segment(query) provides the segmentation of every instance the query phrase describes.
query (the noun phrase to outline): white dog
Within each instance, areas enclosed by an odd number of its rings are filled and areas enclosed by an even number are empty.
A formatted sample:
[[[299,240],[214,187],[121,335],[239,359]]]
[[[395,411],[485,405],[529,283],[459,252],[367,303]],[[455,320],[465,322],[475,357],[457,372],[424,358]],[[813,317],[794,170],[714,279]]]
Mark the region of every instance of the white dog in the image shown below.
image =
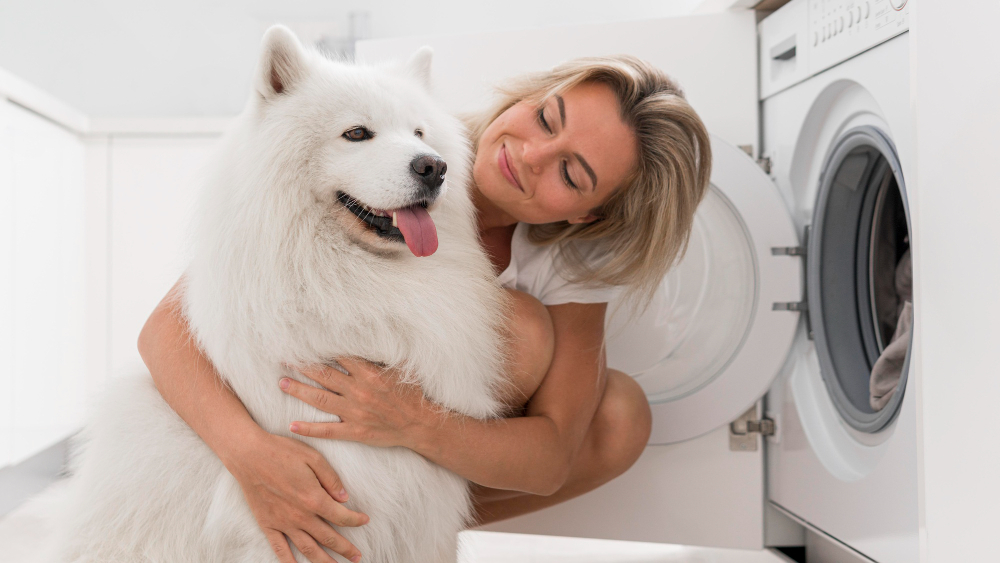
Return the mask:
[[[283,365],[328,362],[336,356],[358,356],[404,370],[437,405],[483,419],[498,414],[505,298],[478,243],[471,200],[466,189],[470,154],[460,124],[433,104],[427,90],[431,51],[419,50],[405,67],[375,68],[336,63],[304,49],[288,30],[277,25],[266,33],[251,100],[225,139],[204,193],[194,232],[194,257],[185,277],[184,310],[198,343],[259,424],[268,431],[286,436],[292,420],[331,420],[330,416],[282,393],[277,384],[282,376],[310,382]],[[86,429],[65,506],[55,523],[57,562],[263,562],[275,559],[236,482],[213,453],[164,402],[148,377],[118,381]],[[376,448],[354,443],[307,439],[336,469],[350,493],[349,508],[369,514],[367,525],[338,530],[373,563],[454,562],[458,533],[469,520],[471,510],[466,480],[403,448]]]

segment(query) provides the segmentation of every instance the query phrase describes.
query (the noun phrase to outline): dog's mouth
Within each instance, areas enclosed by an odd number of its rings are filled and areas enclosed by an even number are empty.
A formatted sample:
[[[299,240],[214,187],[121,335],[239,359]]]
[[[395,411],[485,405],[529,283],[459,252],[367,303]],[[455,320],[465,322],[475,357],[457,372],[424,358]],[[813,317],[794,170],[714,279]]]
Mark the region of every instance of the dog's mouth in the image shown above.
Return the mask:
[[[418,257],[430,256],[437,250],[438,244],[436,228],[427,210],[428,202],[424,200],[407,207],[395,209],[380,209],[367,206],[346,193],[337,191],[337,200],[364,224],[366,228],[381,238],[387,240],[405,243],[411,252]]]

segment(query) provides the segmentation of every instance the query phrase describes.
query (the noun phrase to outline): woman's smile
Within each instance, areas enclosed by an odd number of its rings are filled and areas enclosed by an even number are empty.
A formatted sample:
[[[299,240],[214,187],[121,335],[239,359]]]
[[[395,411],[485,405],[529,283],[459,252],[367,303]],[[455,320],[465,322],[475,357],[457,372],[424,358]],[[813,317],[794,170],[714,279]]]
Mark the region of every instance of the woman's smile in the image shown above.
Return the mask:
[[[513,167],[510,164],[510,160],[504,143],[499,152],[498,161],[499,167],[501,172],[505,178],[522,192],[524,192],[524,188],[519,181]]]
[[[488,214],[485,224],[495,226],[519,223],[540,224],[560,222],[585,223],[598,219],[599,208],[626,179],[638,158],[637,136],[619,114],[620,106],[612,88],[604,83],[586,82],[540,100],[523,100],[508,108],[485,129],[480,138],[473,169],[474,182]]]

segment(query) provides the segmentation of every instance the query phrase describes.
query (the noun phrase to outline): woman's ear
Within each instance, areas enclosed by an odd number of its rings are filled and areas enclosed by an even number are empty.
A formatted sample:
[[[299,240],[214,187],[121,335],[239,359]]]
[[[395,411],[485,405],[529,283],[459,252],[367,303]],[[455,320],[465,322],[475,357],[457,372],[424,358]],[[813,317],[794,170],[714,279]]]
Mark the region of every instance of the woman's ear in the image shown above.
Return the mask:
[[[582,216],[568,220],[568,223],[573,224],[582,224],[591,223],[602,218],[601,216],[591,213],[584,216]]]

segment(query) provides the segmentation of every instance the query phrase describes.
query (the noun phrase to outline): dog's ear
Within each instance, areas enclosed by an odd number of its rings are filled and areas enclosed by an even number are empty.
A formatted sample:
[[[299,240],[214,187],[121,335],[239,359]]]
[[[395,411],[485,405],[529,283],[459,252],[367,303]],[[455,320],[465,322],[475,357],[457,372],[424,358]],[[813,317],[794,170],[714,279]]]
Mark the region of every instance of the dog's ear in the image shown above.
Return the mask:
[[[429,90],[431,82],[431,64],[433,53],[433,49],[428,46],[423,46],[414,53],[409,59],[404,68],[408,74],[417,80],[425,89]]]
[[[291,30],[281,25],[274,25],[265,32],[262,43],[262,52],[256,69],[255,88],[264,99],[271,99],[286,92],[296,84],[306,73],[305,54],[300,42]]]

